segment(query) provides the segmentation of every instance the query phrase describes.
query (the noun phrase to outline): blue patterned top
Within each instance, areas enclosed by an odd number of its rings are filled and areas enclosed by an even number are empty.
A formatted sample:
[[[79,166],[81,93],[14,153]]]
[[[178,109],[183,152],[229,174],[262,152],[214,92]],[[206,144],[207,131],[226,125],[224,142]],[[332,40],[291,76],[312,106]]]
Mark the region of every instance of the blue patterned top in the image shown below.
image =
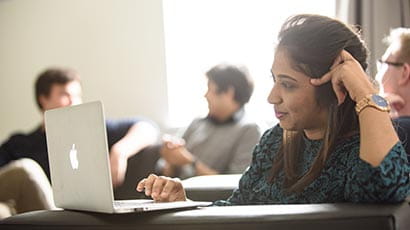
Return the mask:
[[[393,147],[380,165],[375,167],[360,159],[359,154],[360,139],[358,135],[347,138],[336,145],[335,150],[329,157],[319,176],[301,192],[296,194],[289,194],[282,190],[283,172],[273,183],[269,182],[273,159],[281,144],[283,129],[277,125],[265,132],[259,143],[254,149],[252,162],[250,166],[240,179],[239,186],[228,199],[214,202],[215,205],[275,204],[306,203],[364,202],[399,202],[405,199],[410,190],[409,177],[410,169],[404,149],[400,142]],[[322,140],[310,140],[304,136],[305,147],[301,163],[303,174],[307,172],[311,165],[322,144]]]

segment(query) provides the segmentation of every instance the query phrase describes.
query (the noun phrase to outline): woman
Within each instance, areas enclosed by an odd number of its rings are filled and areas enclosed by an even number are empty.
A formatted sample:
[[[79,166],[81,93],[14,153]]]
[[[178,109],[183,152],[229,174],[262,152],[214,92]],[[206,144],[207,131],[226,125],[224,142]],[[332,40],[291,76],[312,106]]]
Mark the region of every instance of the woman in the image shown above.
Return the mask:
[[[341,22],[327,17],[316,15],[298,15],[291,18],[283,25],[278,37],[279,41],[271,71],[275,83],[268,99],[274,106],[279,125],[265,132],[259,143],[254,150],[251,166],[242,176],[237,190],[225,201],[216,201],[217,205],[287,203],[361,202],[398,202],[404,200],[409,190],[409,168],[405,152],[390,121],[388,103],[379,96],[365,73],[367,53],[366,49],[358,34]],[[151,175],[138,184],[137,189],[156,200],[163,201],[186,200],[186,195],[179,180]]]

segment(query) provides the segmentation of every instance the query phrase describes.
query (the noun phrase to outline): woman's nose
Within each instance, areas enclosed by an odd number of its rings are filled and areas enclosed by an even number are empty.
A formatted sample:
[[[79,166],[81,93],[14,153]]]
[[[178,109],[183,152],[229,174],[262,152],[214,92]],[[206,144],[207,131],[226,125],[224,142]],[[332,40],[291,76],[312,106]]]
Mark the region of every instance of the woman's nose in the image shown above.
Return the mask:
[[[268,96],[268,102],[271,104],[280,104],[282,100],[278,91],[280,91],[274,86],[276,85],[274,85],[271,90],[269,95]]]

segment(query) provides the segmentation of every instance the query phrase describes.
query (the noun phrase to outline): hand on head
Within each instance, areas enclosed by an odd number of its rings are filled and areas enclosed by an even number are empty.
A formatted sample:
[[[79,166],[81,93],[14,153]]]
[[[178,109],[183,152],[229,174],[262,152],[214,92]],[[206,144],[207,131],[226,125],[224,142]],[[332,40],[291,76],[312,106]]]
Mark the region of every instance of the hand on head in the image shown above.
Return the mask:
[[[335,60],[329,72],[324,75],[320,78],[316,79],[311,79],[311,85],[319,86],[328,82],[331,81],[332,86],[338,100],[339,105],[343,103],[346,97],[347,92],[352,99],[357,102],[364,97],[369,94],[376,93],[376,89],[374,88],[367,75],[361,66],[358,62],[350,53],[345,50],[343,50],[340,54]]]
[[[186,194],[181,182],[178,178],[171,178],[163,176],[159,176],[151,174],[146,178],[142,179],[138,184],[136,189],[139,193],[144,191],[146,196],[150,196],[153,200],[163,202],[182,201],[186,201]]]

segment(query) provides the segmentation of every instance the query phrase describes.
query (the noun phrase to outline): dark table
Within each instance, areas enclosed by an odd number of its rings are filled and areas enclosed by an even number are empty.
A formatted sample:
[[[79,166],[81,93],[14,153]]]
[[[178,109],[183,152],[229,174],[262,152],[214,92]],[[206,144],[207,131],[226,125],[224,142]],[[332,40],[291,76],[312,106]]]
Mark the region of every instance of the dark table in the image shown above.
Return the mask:
[[[148,229],[152,230],[161,229],[190,229],[208,229],[239,230],[267,229],[272,230],[292,229],[315,230],[327,229],[336,230],[349,229],[380,230],[395,229],[406,230],[410,229],[410,211],[409,200],[399,204],[351,204],[347,203],[335,204],[289,205],[269,205],[214,207],[167,211],[161,211],[142,213],[114,214],[107,214],[61,210],[62,211],[35,211],[10,217],[0,222],[0,230],[17,229],[119,229]]]

